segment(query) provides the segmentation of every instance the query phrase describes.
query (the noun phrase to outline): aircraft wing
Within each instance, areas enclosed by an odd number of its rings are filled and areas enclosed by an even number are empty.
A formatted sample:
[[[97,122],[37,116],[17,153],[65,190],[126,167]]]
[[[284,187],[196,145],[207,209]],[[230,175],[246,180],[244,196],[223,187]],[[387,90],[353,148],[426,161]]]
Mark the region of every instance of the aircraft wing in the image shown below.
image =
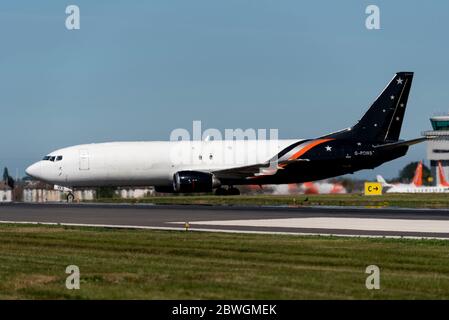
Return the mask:
[[[219,179],[243,179],[254,176],[262,170],[268,166],[264,164],[256,164],[258,165],[245,166],[232,168],[214,171],[212,173]]]
[[[290,160],[275,162],[267,163],[263,163],[254,165],[238,167],[227,169],[212,171],[213,174],[219,179],[250,179],[258,177],[274,175],[280,170],[284,169],[288,166],[295,163],[296,164],[309,161],[309,159],[296,159],[294,160]]]

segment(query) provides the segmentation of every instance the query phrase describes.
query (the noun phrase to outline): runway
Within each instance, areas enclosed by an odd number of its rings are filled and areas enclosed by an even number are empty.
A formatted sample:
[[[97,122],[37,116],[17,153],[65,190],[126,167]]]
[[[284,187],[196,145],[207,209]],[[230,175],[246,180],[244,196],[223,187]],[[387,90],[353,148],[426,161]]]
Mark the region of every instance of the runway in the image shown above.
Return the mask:
[[[159,205],[105,204],[38,204],[12,203],[10,204],[0,204],[0,223],[37,223],[124,228],[139,228],[152,229],[185,230],[186,221],[189,225],[189,230],[196,231],[262,233],[309,235],[329,235],[342,236],[428,238],[449,239],[449,210],[370,208],[326,207],[266,207],[244,206]]]

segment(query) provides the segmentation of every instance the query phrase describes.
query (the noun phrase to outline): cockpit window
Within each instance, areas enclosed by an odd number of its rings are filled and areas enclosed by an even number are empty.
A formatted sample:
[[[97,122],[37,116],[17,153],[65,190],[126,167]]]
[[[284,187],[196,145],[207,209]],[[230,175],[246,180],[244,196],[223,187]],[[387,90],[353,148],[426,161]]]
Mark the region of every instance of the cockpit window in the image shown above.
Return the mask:
[[[64,158],[63,157],[62,155],[56,156],[52,156],[46,155],[48,156],[44,156],[43,159],[45,161],[52,161],[52,162],[56,161],[60,161]]]

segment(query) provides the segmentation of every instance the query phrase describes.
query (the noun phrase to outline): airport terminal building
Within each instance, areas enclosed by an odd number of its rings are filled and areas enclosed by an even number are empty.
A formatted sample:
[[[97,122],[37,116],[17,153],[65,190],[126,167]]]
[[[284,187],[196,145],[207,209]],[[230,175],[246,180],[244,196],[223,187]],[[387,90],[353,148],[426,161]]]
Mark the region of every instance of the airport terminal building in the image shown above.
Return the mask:
[[[446,177],[448,177],[449,169],[449,115],[440,115],[431,117],[430,120],[433,130],[423,132],[423,136],[428,137],[437,137],[427,141],[427,157],[430,162],[432,177],[434,177],[434,184],[439,183],[439,178],[437,172],[438,161],[441,161],[442,166]]]

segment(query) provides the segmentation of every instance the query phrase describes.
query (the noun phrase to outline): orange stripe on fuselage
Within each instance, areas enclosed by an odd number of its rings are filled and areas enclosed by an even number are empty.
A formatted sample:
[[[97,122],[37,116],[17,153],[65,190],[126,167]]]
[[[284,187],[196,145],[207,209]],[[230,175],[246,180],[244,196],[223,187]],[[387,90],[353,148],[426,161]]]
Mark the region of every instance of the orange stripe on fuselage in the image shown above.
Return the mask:
[[[320,144],[330,141],[335,140],[333,139],[319,139],[312,141],[312,142],[303,148],[301,149],[290,157],[289,160],[293,160],[297,159],[311,149]]]

